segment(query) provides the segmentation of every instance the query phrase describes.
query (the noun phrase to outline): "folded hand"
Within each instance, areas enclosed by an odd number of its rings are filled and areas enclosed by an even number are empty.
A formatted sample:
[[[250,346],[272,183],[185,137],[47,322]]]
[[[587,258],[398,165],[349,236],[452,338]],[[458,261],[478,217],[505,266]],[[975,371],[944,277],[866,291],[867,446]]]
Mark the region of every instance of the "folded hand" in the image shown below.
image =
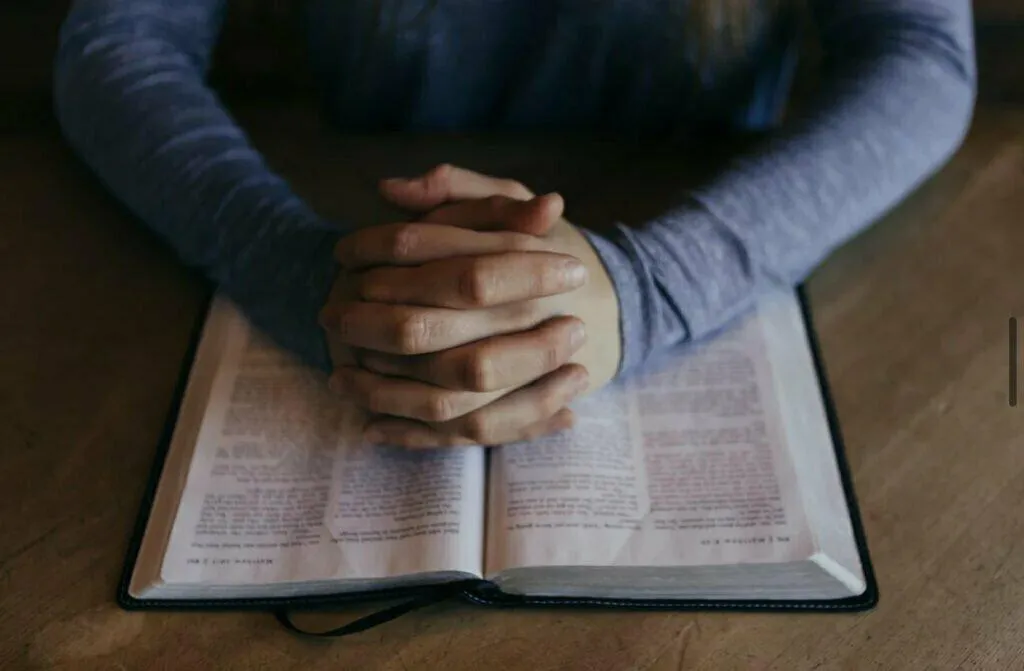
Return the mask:
[[[618,361],[617,304],[609,281],[586,239],[561,217],[563,201],[556,195],[536,197],[519,184],[443,166],[418,180],[391,181],[382,186],[386,197],[411,210],[432,210],[416,222],[372,228],[347,236],[336,251],[344,271],[322,316],[338,366],[331,385],[379,417],[368,425],[368,439],[409,446],[512,442],[567,428],[573,419],[565,405],[581,393],[604,384],[613,375]],[[607,332],[595,342],[585,332],[592,324]]]

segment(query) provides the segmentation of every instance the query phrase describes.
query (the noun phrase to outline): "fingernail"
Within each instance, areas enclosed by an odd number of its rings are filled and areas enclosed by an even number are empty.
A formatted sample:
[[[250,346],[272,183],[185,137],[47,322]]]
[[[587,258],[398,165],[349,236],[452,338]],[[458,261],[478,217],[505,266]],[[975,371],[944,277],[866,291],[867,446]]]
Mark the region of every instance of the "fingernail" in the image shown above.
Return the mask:
[[[345,386],[344,382],[339,374],[335,374],[330,377],[328,381],[328,386],[331,391],[336,394],[340,394],[343,393]]]
[[[572,326],[569,337],[570,347],[574,351],[579,349],[582,345],[586,338],[586,330],[583,323],[577,321]]]
[[[559,218],[565,217],[567,213],[566,209],[567,207],[565,200],[560,193],[554,192],[556,193],[551,194],[554,205],[554,210]]]
[[[371,427],[366,429],[363,435],[364,439],[369,443],[378,444],[383,442],[385,438],[383,432],[376,428]]]
[[[586,374],[581,374],[577,376],[574,382],[574,393],[577,395],[586,391],[589,385],[589,376]]]
[[[567,260],[563,271],[563,275],[568,285],[577,287],[581,286],[586,282],[587,276],[587,270],[583,264],[576,260]]]
[[[536,197],[532,203],[541,209],[541,213],[546,216],[557,216],[555,210],[559,215],[564,207],[564,201],[561,196],[556,191]]]

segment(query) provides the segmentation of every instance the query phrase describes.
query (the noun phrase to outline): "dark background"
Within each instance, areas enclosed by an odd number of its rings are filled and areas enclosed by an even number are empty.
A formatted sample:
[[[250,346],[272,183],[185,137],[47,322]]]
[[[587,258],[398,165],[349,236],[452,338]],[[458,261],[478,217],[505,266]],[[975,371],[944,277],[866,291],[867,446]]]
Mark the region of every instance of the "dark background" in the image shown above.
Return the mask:
[[[252,98],[271,95],[279,101],[286,96],[302,96],[308,92],[311,83],[301,75],[305,72],[301,34],[294,9],[303,0],[230,0],[229,17],[215,55],[211,83],[226,96]],[[0,131],[9,131],[50,122],[50,75],[59,27],[71,0],[0,0]],[[1023,102],[1024,95],[1024,0],[975,0],[975,11],[981,100],[993,102]]]

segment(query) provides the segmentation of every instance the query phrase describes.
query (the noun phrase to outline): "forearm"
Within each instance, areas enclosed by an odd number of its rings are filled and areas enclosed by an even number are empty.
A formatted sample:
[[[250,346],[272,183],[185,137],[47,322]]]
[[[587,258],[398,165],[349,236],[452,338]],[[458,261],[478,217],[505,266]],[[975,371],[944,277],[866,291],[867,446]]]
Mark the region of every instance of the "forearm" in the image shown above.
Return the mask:
[[[201,270],[226,295],[237,303],[255,325],[313,366],[328,369],[328,356],[315,318],[328,293],[334,269],[332,249],[338,233],[312,211],[269,168],[203,81],[210,51],[219,29],[223,0],[178,0],[80,1],[75,4],[62,30],[54,81],[57,116],[68,141],[118,199],[174,248],[184,262]]]
[[[630,370],[664,349],[712,334],[752,307],[764,287],[796,284],[839,246],[866,228],[939,168],[959,146],[969,124],[974,104],[975,79],[970,10],[967,0],[904,1],[873,5],[868,2],[834,2],[824,13],[830,57],[825,84],[809,115],[788,125],[764,150],[734,162],[721,176],[686,202],[635,230],[621,228],[610,239],[594,241],[621,295],[624,345],[623,371]]]

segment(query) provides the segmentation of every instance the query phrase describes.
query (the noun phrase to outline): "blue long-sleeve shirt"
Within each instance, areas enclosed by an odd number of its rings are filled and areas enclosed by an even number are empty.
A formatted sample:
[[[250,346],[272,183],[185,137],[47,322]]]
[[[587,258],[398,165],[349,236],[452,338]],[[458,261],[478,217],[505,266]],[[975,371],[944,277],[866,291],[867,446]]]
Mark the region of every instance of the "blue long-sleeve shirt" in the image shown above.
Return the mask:
[[[712,333],[752,306],[762,286],[797,283],[837,247],[876,220],[943,164],[961,143],[973,113],[976,77],[970,0],[808,0],[808,12],[824,50],[824,79],[806,114],[777,128],[769,145],[735,161],[715,180],[642,226],[590,237],[618,289],[625,372],[664,350]],[[491,0],[315,0],[310,6],[308,28],[313,63],[334,120],[346,129],[571,128],[666,136],[724,119],[745,130],[770,128],[787,100],[799,34],[787,17],[765,24],[744,58],[698,70],[680,0],[581,1]],[[334,272],[332,249],[346,225],[321,218],[271,171],[203,80],[223,18],[226,0],[76,0],[63,27],[55,70],[55,100],[60,123],[68,140],[109,189],[144,222],[169,242],[185,262],[202,269],[263,330],[317,368],[331,367],[316,315],[326,299]]]

